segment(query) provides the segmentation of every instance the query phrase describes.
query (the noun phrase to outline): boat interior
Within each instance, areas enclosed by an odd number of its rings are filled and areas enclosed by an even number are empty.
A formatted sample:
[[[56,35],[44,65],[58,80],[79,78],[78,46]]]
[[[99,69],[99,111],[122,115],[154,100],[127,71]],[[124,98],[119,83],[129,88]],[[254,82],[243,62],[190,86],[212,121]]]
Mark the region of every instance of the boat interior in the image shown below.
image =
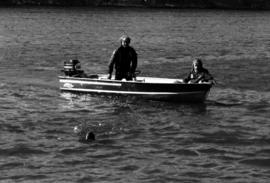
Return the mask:
[[[125,81],[128,82],[136,82],[153,83],[168,83],[166,84],[171,83],[183,83],[183,80],[181,79],[164,78],[152,77],[143,77],[139,76],[141,77],[136,77],[136,79],[131,81]],[[99,74],[97,79],[100,80],[109,80],[107,79],[108,75],[103,74]],[[111,79],[112,80],[114,80],[114,74]],[[121,80],[124,81],[126,80]]]

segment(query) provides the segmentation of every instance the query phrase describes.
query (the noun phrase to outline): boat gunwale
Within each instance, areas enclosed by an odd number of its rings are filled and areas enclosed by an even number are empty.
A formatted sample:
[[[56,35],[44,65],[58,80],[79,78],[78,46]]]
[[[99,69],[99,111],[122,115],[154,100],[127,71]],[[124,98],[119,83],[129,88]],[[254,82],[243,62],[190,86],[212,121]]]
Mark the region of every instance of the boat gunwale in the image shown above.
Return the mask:
[[[120,80],[106,79],[88,78],[75,77],[63,76],[59,76],[59,79],[73,80],[81,81],[79,80],[86,81],[94,81],[98,83],[99,82],[117,83],[128,83],[145,84],[152,84],[169,85],[206,85],[211,87],[214,84],[208,83],[186,83],[178,82],[180,83],[163,82],[152,82],[136,81],[124,81]],[[170,78],[166,78],[152,77],[140,77],[143,78],[148,78],[161,79],[165,79],[174,80],[176,81],[181,79]]]

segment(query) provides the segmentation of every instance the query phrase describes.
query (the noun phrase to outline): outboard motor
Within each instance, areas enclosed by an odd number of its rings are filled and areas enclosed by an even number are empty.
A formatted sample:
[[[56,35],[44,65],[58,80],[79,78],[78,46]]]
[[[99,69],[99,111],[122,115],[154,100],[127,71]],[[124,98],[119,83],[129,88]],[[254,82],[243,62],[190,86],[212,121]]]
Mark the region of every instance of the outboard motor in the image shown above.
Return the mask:
[[[80,60],[70,60],[66,62],[64,62],[64,68],[63,72],[64,72],[66,76],[73,76],[73,77],[83,73],[82,69],[81,71],[80,68],[81,70],[81,65],[79,61]]]

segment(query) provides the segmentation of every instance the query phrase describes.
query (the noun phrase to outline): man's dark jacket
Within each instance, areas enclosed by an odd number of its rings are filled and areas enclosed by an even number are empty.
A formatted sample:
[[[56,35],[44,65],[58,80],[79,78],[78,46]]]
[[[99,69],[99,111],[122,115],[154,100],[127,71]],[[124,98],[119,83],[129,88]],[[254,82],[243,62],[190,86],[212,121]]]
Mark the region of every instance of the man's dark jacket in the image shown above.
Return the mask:
[[[203,82],[208,81],[213,79],[212,75],[211,75],[207,69],[203,68],[202,68],[197,72],[196,73],[193,69],[188,75],[189,76],[185,78],[184,81],[185,83],[189,82],[193,83],[197,83],[201,81]]]
[[[130,74],[132,75],[136,71],[137,63],[137,54],[135,50],[131,47],[130,46],[126,47],[120,46],[112,55],[109,65],[109,74],[111,75],[113,71],[114,66],[115,68],[115,77],[120,80],[124,78],[130,80]]]

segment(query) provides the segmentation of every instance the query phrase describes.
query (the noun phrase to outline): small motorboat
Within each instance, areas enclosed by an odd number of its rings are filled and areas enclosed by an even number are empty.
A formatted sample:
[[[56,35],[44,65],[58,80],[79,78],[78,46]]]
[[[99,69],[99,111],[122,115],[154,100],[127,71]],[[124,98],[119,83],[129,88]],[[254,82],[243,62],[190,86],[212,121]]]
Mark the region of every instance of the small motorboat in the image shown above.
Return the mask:
[[[136,97],[144,99],[156,100],[178,102],[204,102],[207,97],[212,85],[211,83],[201,83],[191,84],[183,83],[181,79],[164,78],[154,77],[135,77],[133,81],[119,80],[115,80],[114,76],[110,79],[106,78],[109,76],[106,74],[100,74],[88,75],[84,74],[76,77],[76,74],[70,74],[71,68],[68,64],[65,64],[64,68],[65,76],[59,76],[60,86],[60,90],[66,92],[70,92],[92,94],[110,95],[117,96],[127,96]],[[79,73],[83,73],[82,71]]]

